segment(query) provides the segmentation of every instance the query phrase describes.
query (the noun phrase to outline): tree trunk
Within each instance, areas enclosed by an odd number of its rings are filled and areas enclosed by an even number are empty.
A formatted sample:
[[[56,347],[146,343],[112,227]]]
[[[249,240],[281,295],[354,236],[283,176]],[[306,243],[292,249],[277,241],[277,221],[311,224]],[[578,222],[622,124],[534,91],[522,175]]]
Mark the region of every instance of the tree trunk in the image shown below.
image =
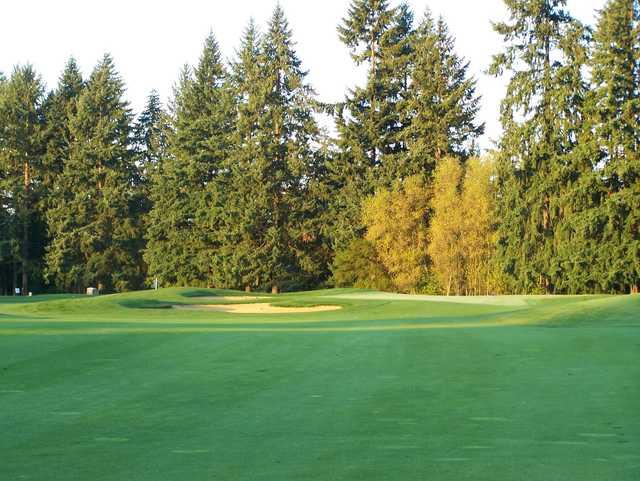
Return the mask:
[[[21,252],[22,271],[21,294],[24,296],[28,294],[28,290],[29,254],[29,238],[30,206],[30,197],[29,193],[30,183],[30,172],[28,162],[23,163],[24,181],[24,202],[22,216],[22,226],[23,230]]]
[[[275,295],[279,294],[279,287],[276,285],[272,285],[271,293]]]
[[[250,293],[251,291],[252,290],[250,285],[246,285],[244,290],[246,291],[244,292]]]
[[[10,294],[16,296],[16,289],[18,286],[17,277],[18,265],[16,261],[13,262],[12,283],[12,294]]]

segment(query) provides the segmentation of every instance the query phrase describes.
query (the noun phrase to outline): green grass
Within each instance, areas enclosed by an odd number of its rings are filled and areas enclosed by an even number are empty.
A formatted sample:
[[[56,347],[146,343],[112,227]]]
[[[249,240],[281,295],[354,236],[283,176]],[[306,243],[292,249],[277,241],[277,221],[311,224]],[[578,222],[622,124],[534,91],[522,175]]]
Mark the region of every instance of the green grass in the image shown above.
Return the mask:
[[[640,479],[640,297],[512,297],[440,300],[351,290],[337,290],[283,295],[259,301],[291,306],[342,305],[342,310],[312,314],[246,315],[171,309],[171,305],[217,303],[211,296],[231,294],[223,291],[171,289],[100,297],[35,297],[21,301],[0,298],[0,481],[36,480],[191,481],[220,480],[284,481],[326,480],[559,481],[636,481]]]

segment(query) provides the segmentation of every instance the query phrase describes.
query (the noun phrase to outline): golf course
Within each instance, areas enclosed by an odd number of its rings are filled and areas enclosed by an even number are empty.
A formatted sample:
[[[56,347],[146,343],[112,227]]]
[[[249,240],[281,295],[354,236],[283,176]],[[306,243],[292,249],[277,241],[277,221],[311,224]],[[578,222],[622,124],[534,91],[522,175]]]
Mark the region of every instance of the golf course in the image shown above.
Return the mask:
[[[40,296],[0,299],[0,480],[66,481],[77,480],[194,481],[217,480],[285,481],[290,480],[443,480],[637,481],[640,477],[640,296],[495,297],[443,298],[340,289],[272,296],[203,289],[166,289],[104,296]]]

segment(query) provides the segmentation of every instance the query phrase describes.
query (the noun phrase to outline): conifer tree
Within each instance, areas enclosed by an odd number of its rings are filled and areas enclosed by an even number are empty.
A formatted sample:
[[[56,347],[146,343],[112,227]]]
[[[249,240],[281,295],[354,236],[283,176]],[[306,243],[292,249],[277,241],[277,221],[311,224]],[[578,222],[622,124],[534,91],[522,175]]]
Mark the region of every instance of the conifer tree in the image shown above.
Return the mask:
[[[16,260],[18,256],[16,252],[16,241],[17,241],[15,216],[10,207],[10,200],[9,191],[4,188],[0,190],[0,295],[13,294],[16,286],[17,288],[17,277]],[[4,124],[0,124],[0,152],[5,151],[7,143],[6,135]],[[0,166],[0,185],[5,186],[5,183],[10,173],[7,169],[4,163]],[[6,84],[6,79],[0,71],[0,105],[3,105],[4,88]]]
[[[390,186],[399,173],[394,165],[405,148],[398,135],[402,128],[399,105],[408,86],[409,66],[411,54],[412,14],[409,8],[403,4],[397,8],[391,8],[387,0],[352,0],[347,16],[338,28],[341,41],[350,49],[352,58],[357,65],[366,65],[368,69],[366,86],[353,89],[339,110],[337,124],[341,137],[342,150],[349,152],[345,162],[353,163],[357,170],[353,173],[364,178],[365,185],[372,193],[376,186]]]
[[[592,105],[589,126],[601,155],[601,167],[597,171],[600,189],[602,193],[596,215],[586,218],[601,229],[591,238],[595,261],[589,268],[597,277],[592,280],[604,292],[637,292],[640,283],[640,7],[637,0],[609,0],[600,14],[595,34],[590,64],[592,71]]]
[[[224,174],[231,132],[233,128],[232,103],[226,71],[215,36],[211,33],[207,38],[198,65],[192,72],[188,67],[184,69],[175,93],[173,119],[173,131],[170,136],[168,156],[154,179],[151,195],[153,207],[149,215],[145,258],[149,266],[149,277],[158,277],[163,285],[214,285],[216,276],[214,271],[215,257],[218,247],[217,237],[222,209],[220,177]]]
[[[43,117],[44,87],[39,76],[31,65],[16,67],[10,78],[2,83],[0,99],[0,189],[2,206],[6,213],[4,221],[8,226],[5,242],[5,256],[13,258],[13,270],[15,274],[19,263],[21,279],[16,287],[20,287],[23,295],[28,294],[30,278],[40,276],[33,263],[40,257],[43,241],[41,215],[38,204],[43,173]]]
[[[148,97],[145,107],[138,117],[134,130],[134,135],[139,157],[140,182],[147,183],[159,166],[167,156],[168,144],[168,138],[170,131],[170,118],[164,110],[157,90],[152,90]]]
[[[44,108],[46,126],[45,131],[46,152],[44,158],[44,164],[45,168],[43,182],[48,194],[44,197],[45,209],[56,204],[60,186],[56,185],[57,179],[63,171],[65,161],[69,158],[71,141],[70,124],[70,119],[75,116],[77,109],[77,101],[84,88],[84,82],[78,66],[73,56],[68,61],[60,77],[56,90],[50,93],[46,101]]]
[[[581,72],[585,61],[585,28],[566,12],[566,0],[505,0],[512,21],[495,23],[494,28],[506,41],[505,51],[494,56],[489,72],[496,76],[510,70],[511,78],[501,109],[501,119],[504,132],[501,140],[498,172],[502,177],[498,183],[500,229],[498,256],[505,272],[512,279],[512,287],[527,292],[537,291],[554,292],[564,276],[558,255],[559,226],[563,221],[565,209],[571,202],[571,196],[564,195],[566,187],[580,177],[580,172],[588,168],[589,159],[576,148],[579,134],[582,130],[582,112],[586,88]]]
[[[261,262],[266,253],[259,249],[260,232],[264,228],[260,221],[268,207],[264,205],[264,197],[256,195],[261,183],[258,161],[262,156],[262,139],[260,131],[266,109],[266,95],[261,38],[257,27],[252,18],[244,32],[235,60],[232,62],[230,75],[233,94],[236,100],[235,125],[232,135],[233,148],[228,161],[228,174],[225,179],[226,186],[225,207],[226,215],[223,219],[223,226],[220,231],[220,247],[215,258],[215,270],[218,274],[218,284],[227,287],[241,287],[247,290],[261,286]]]
[[[259,41],[255,26],[250,25],[245,34],[234,70],[234,83],[239,100],[235,142],[236,148],[232,159],[226,208],[228,223],[224,231],[227,236],[220,261],[230,281],[248,288],[270,287],[274,292],[296,286],[311,285],[324,271],[317,225],[318,204],[315,193],[318,163],[312,146],[318,137],[318,129],[313,114],[313,91],[306,81],[306,74],[295,51],[290,29],[282,9],[278,5],[271,18],[266,32]]]
[[[406,161],[406,146],[402,136],[403,124],[402,113],[410,78],[412,52],[413,15],[406,3],[392,9],[387,0],[352,0],[346,17],[338,28],[340,39],[349,49],[355,65],[367,67],[366,84],[349,91],[344,102],[335,106],[336,125],[339,135],[337,145],[339,150],[328,165],[328,185],[332,192],[332,202],[329,208],[335,215],[332,228],[332,243],[335,249],[344,249],[353,237],[363,235],[364,229],[360,213],[363,199],[374,193],[377,188],[390,188],[395,179],[405,177],[412,173],[403,171]]]
[[[403,133],[409,153],[405,171],[430,177],[437,163],[445,156],[454,156],[465,160],[473,153],[475,142],[484,131],[484,125],[477,122],[476,117],[480,108],[480,98],[476,93],[476,80],[468,75],[469,63],[457,55],[455,51],[454,41],[443,18],[434,21],[428,9],[414,35],[413,41],[415,54],[411,74],[411,81],[404,110],[406,127]]]
[[[142,215],[147,215],[151,207],[151,195],[150,190],[153,179],[158,177],[162,165],[168,154],[168,137],[171,129],[169,116],[163,109],[159,94],[154,89],[148,97],[146,106],[139,116],[134,127],[134,139],[137,156],[136,163],[137,167],[136,184],[138,191],[138,209]]]
[[[69,156],[59,177],[61,193],[58,204],[47,211],[48,224],[52,241],[47,252],[48,274],[62,289],[78,291],[91,284],[105,291],[121,291],[140,287],[143,271],[139,252],[142,247],[139,221],[133,212],[135,168],[135,160],[131,147],[131,129],[132,115],[124,98],[124,86],[109,55],[105,55],[95,68],[77,102],[77,111],[70,120],[69,130],[72,139]]]

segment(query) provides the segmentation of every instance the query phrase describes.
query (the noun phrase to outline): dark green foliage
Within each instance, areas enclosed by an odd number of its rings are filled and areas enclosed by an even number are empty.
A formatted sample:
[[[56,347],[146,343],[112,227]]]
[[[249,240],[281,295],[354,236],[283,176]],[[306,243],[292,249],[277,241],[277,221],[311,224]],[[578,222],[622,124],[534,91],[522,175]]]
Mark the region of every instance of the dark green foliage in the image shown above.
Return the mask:
[[[44,87],[40,78],[31,65],[15,67],[10,78],[0,84],[0,207],[3,212],[0,220],[4,229],[0,237],[0,261],[3,267],[5,286],[2,290],[9,290],[7,284],[20,288],[25,296],[30,288],[30,280],[37,283],[41,277],[41,266],[38,260],[42,257],[44,230],[38,199],[42,193],[42,182],[44,175],[43,159],[44,145],[43,139],[44,123],[43,109],[44,95]],[[18,268],[21,277],[18,281]]]
[[[61,74],[58,85],[55,91],[51,92],[47,98],[44,108],[46,126],[45,131],[46,152],[44,157],[45,175],[43,179],[43,186],[47,193],[43,199],[45,209],[56,205],[62,187],[57,185],[57,180],[63,171],[65,161],[70,157],[70,145],[72,141],[70,129],[70,121],[77,113],[77,101],[85,86],[80,70],[74,58],[70,58]]]
[[[586,43],[590,39],[587,30],[564,11],[565,1],[532,0],[527,2],[505,1],[512,14],[512,24],[498,23],[494,28],[508,40],[505,52],[495,57],[490,71],[497,75],[506,70],[512,70],[512,78],[502,108],[503,136],[498,157],[499,245],[497,260],[506,274],[511,292],[622,292],[637,289],[640,268],[638,219],[640,162],[638,157],[640,111],[638,86],[639,70],[638,3],[634,0],[610,0],[601,12],[589,59]],[[591,86],[582,78],[587,63],[591,70]]]
[[[221,211],[221,178],[225,173],[226,158],[230,149],[230,136],[233,126],[232,106],[233,101],[227,80],[227,75],[215,37],[211,33],[206,40],[198,65],[193,71],[185,67],[175,93],[173,109],[173,129],[169,137],[169,147],[167,157],[155,174],[151,189],[151,199],[153,207],[148,217],[146,261],[149,266],[149,276],[158,278],[163,285],[187,285],[202,286],[211,285],[215,282],[214,259],[218,246],[217,238]]]
[[[577,139],[582,130],[582,110],[586,89],[581,70],[586,60],[584,28],[564,10],[565,0],[504,0],[511,14],[511,23],[494,23],[494,29],[506,39],[505,52],[495,55],[489,72],[498,76],[509,70],[512,74],[506,96],[501,105],[501,117],[504,133],[500,143],[498,170],[500,175],[498,215],[500,220],[498,257],[515,291],[564,291],[563,281],[565,274],[558,262],[558,245],[567,241],[559,236],[560,226],[573,199],[565,193],[592,161],[577,148]]]
[[[154,89],[149,95],[146,106],[139,116],[133,130],[136,154],[136,174],[135,183],[137,194],[136,207],[137,215],[142,216],[144,223],[149,220],[147,216],[152,207],[152,187],[154,180],[160,180],[162,166],[168,155],[168,139],[171,133],[170,117],[163,109],[159,94]],[[145,232],[147,227],[145,224]]]
[[[476,81],[468,75],[469,63],[455,54],[454,41],[442,17],[436,23],[428,10],[413,37],[415,61],[411,72],[411,80],[404,109],[407,126],[403,133],[403,137],[408,149],[407,164],[402,171],[402,175],[419,174],[431,177],[438,161],[447,156],[454,156],[461,159],[466,159],[475,152],[475,140],[484,132],[484,124],[477,124],[476,117],[480,108],[480,97],[476,95]]]
[[[260,38],[253,23],[246,30],[233,70],[233,83],[237,105],[237,125],[234,135],[234,149],[230,161],[224,207],[225,224],[221,230],[222,242],[216,259],[221,285],[250,288],[290,289],[313,285],[326,271],[326,257],[319,234],[318,170],[320,166],[312,145],[318,138],[318,129],[313,114],[313,91],[305,81],[306,74],[296,53],[288,23],[281,8],[277,6],[269,23],[267,32]]]
[[[406,149],[400,138],[402,127],[400,106],[408,88],[409,66],[411,58],[412,14],[405,5],[392,9],[386,0],[354,0],[345,19],[338,29],[342,42],[350,49],[355,65],[366,65],[368,69],[367,81],[364,87],[357,87],[351,91],[343,104],[338,106],[337,126],[340,134],[340,144],[346,169],[352,168],[355,183],[362,183],[368,194],[372,192],[379,186],[389,186],[398,175],[396,164]]]
[[[601,200],[596,213],[592,208],[588,213],[600,230],[594,242],[598,254],[592,269],[601,290],[609,292],[621,292],[638,289],[640,282],[640,7],[637,0],[610,0],[601,12],[595,32],[591,64],[593,81],[589,125],[598,148],[601,161],[597,168],[599,193]]]
[[[337,252],[332,267],[333,281],[336,287],[351,287],[382,290],[393,290],[393,283],[389,275],[382,264],[372,243],[364,239],[354,239],[346,248]]]
[[[161,164],[168,157],[168,138],[171,132],[170,118],[163,108],[158,92],[153,90],[148,97],[147,103],[144,109],[138,117],[134,130],[134,135],[138,156],[139,183],[147,187],[151,179],[160,168]]]
[[[106,291],[133,289],[140,286],[144,275],[140,254],[142,246],[140,221],[136,216],[134,203],[136,196],[134,188],[136,175],[135,157],[131,148],[131,128],[132,116],[124,97],[124,84],[116,72],[111,56],[105,55],[93,72],[77,103],[77,111],[70,120],[69,129],[72,139],[69,157],[65,162],[57,183],[61,191],[56,205],[48,210],[47,217],[52,240],[47,253],[47,272],[51,280],[65,290],[80,290],[92,284]]]
[[[386,0],[353,0],[346,15],[338,29],[340,39],[349,49],[355,64],[367,66],[367,78],[364,87],[357,86],[347,94],[345,101],[335,107],[336,126],[339,133],[337,145],[339,150],[328,167],[329,181],[334,193],[332,211],[337,214],[332,231],[331,241],[334,247],[342,249],[355,237],[363,234],[360,211],[362,199],[371,194],[379,187],[388,187],[398,175],[403,173],[397,169],[405,163],[406,147],[401,137],[402,127],[402,105],[407,93],[412,50],[411,43],[413,16],[409,8],[403,4],[393,9]]]

